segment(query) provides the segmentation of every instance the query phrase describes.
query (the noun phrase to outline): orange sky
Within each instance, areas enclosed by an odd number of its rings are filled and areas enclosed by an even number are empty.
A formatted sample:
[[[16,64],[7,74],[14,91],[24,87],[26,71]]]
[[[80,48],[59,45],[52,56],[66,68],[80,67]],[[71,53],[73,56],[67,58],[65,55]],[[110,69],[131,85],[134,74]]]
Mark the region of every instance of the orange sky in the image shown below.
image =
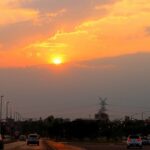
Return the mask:
[[[65,62],[77,62],[83,60],[88,60],[97,58],[110,57],[141,52],[150,52],[150,1],[146,0],[103,0],[99,1],[95,0],[85,0],[81,1],[77,0],[76,3],[79,3],[76,7],[75,0],[71,0],[67,1],[45,0],[6,0],[0,3],[0,57],[1,55],[0,63],[0,67],[17,67],[29,65],[47,64],[50,63],[53,56],[62,56]]]

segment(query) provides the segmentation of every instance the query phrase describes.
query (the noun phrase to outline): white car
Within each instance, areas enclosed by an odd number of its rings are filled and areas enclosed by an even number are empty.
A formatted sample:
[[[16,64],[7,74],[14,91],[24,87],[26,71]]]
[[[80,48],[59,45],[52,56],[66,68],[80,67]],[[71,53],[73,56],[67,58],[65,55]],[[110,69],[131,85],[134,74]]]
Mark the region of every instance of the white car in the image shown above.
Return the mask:
[[[35,144],[39,145],[39,135],[37,134],[29,134],[27,140],[27,145],[31,144]]]
[[[140,136],[138,135],[129,135],[127,139],[127,148],[129,149],[131,147],[137,147],[142,148],[142,140]]]
[[[149,139],[147,139],[149,138],[145,136],[143,137],[142,138],[142,144],[145,145],[149,145],[150,143]]]

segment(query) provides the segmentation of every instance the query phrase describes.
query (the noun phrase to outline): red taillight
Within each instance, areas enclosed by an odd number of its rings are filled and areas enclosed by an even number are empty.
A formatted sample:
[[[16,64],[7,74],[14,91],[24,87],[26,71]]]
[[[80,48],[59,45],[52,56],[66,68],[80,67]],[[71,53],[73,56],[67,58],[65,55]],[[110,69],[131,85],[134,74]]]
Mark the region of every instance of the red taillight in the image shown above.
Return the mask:
[[[126,140],[129,142],[132,140],[129,138]]]
[[[137,141],[140,142],[142,141],[141,138],[138,138]]]

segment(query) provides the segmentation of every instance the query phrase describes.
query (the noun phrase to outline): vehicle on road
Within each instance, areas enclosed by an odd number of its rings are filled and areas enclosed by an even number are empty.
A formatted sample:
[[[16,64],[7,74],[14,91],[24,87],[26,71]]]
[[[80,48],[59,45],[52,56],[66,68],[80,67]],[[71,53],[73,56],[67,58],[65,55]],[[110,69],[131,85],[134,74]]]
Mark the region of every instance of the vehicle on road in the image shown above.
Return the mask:
[[[8,143],[12,141],[12,137],[9,135],[3,135],[3,141],[4,143]]]
[[[35,144],[39,145],[39,135],[37,134],[29,134],[27,138],[27,145],[31,144]]]
[[[142,141],[141,136],[137,135],[129,135],[127,139],[127,147],[128,149],[132,147],[137,147],[142,148]]]
[[[4,144],[2,135],[0,133],[0,150],[3,150],[4,148]]]
[[[142,137],[142,144],[145,145],[149,145],[150,143],[150,141],[147,136],[143,136],[145,137]]]

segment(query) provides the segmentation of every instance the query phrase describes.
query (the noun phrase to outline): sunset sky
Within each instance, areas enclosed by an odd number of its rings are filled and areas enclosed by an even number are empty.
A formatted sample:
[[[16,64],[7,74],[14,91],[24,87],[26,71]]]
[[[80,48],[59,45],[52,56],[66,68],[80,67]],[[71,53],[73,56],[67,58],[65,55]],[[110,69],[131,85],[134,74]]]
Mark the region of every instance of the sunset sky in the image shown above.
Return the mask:
[[[71,115],[70,110],[76,110],[79,106],[84,118],[97,111],[98,96],[106,97],[113,99],[111,104],[118,103],[130,105],[131,99],[133,99],[132,106],[136,100],[136,105],[150,108],[150,104],[145,104],[150,97],[147,91],[150,87],[150,82],[149,77],[150,73],[149,69],[150,61],[150,0],[2,0],[0,3],[0,81],[0,93],[3,93],[8,99],[12,99],[16,108],[27,116],[45,116],[51,113],[68,117],[77,117],[80,113]],[[124,113],[131,111],[130,113],[144,111],[146,110],[137,110],[137,108],[126,109]],[[24,101],[32,101],[30,106]],[[29,108],[29,114],[24,111]],[[45,102],[41,101],[45,96]],[[35,101],[37,106],[33,108]],[[131,86],[134,92],[131,92]],[[112,85],[117,86],[115,89]],[[141,97],[145,97],[143,101]],[[88,111],[90,113],[83,114]],[[120,107],[118,111],[122,110]]]

